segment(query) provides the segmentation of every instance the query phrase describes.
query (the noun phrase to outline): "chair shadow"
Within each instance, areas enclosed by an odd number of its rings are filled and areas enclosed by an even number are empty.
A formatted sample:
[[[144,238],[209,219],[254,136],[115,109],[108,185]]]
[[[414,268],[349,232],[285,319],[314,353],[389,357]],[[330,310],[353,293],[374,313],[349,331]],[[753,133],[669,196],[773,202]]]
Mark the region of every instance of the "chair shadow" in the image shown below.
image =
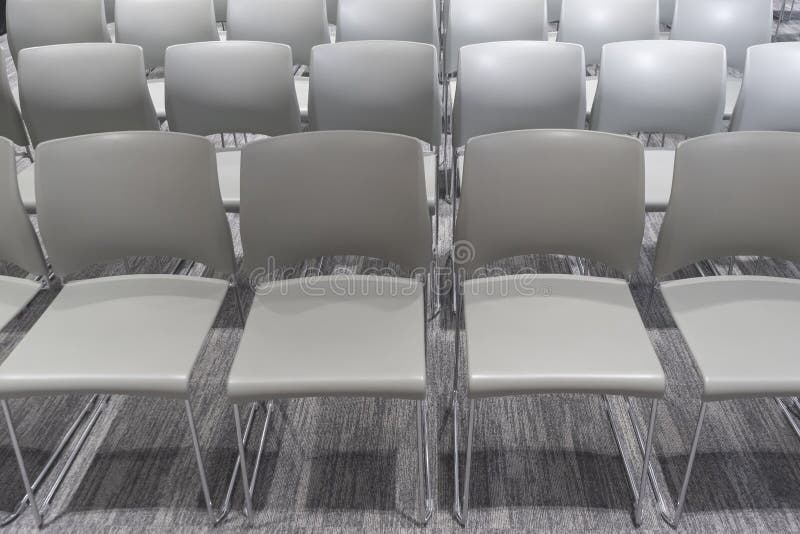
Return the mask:
[[[20,474],[13,449],[10,443],[4,439],[5,443],[0,447],[0,479],[3,488],[0,492],[0,516],[13,512],[21,499],[25,494],[25,489]],[[38,473],[44,466],[52,451],[47,450],[21,447],[21,451],[31,482],[35,479]],[[3,424],[3,430],[5,430],[5,424]]]
[[[313,510],[374,510],[387,511],[396,509],[395,497],[397,489],[396,467],[397,463],[395,451],[381,452],[369,452],[359,451],[324,454],[310,459],[308,486],[305,503],[306,508]]]

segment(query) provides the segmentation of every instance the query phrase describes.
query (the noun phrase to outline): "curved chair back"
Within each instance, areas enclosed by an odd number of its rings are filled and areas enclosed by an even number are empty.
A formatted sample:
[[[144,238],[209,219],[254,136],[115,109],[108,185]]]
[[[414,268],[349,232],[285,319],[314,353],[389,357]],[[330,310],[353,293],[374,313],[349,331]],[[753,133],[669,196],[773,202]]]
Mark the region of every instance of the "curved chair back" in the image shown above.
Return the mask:
[[[301,130],[300,116],[292,73],[292,52],[287,45],[265,42],[229,41],[182,44],[169,47],[166,54],[165,85],[167,119],[171,130],[205,136],[223,132],[246,132],[273,136],[297,132]]]
[[[111,42],[106,23],[104,0],[8,0],[6,7],[8,42],[13,61],[17,64],[19,52],[25,48],[66,43]]]
[[[264,266],[292,266],[305,259],[331,255],[363,255],[392,261],[412,269],[429,267],[432,257],[431,225],[428,212],[421,146],[415,139],[399,135],[369,132],[339,131],[335,132],[313,132],[273,138],[248,144],[242,151],[241,203],[241,230],[245,270],[249,272]]]
[[[800,43],[792,42],[783,42],[752,46],[748,50],[742,88],[731,118],[730,131],[757,130],[800,131],[800,103],[795,97],[800,89]]]
[[[711,43],[686,42],[661,40],[612,43],[604,46],[597,93],[592,113],[592,129],[614,133],[647,132],[659,132],[692,136],[711,134],[721,131],[727,73],[724,47]]]
[[[671,38],[676,40],[695,41],[719,43],[726,47],[728,66],[741,71],[744,67],[747,49],[751,46],[771,42],[773,13],[772,8],[772,0],[676,0],[673,23],[671,30]]]
[[[116,0],[116,34],[117,42],[139,45],[143,49],[146,70],[163,66],[165,61],[165,51],[171,45],[194,42],[219,40],[219,35],[217,31],[213,0]]]
[[[438,0],[339,0],[337,20],[337,41],[391,40],[424,43],[439,47]]]
[[[673,22],[675,7],[676,0],[659,0],[660,23],[671,27]]]
[[[585,58],[587,65],[599,64],[603,45],[612,42],[657,39],[659,31],[659,21],[658,0],[563,0],[562,12],[557,39],[561,42],[568,42],[580,44],[584,47]]]
[[[10,140],[15,144],[19,146],[28,146],[29,142],[25,127],[23,123],[18,105],[14,98],[7,73],[0,75],[0,137],[4,137]],[[5,54],[0,48],[0,64],[5,65]]]
[[[560,17],[562,4],[562,0],[547,0],[547,6],[548,22],[554,22],[559,21]]]
[[[630,137],[578,130],[526,130],[493,134],[470,139],[466,147],[461,199],[455,230],[455,242],[470,243],[471,253],[463,266],[469,279],[480,268],[495,260],[526,254],[567,254],[598,260],[627,274],[634,272],[638,260],[644,229],[644,149],[639,141]]]
[[[220,272],[231,273],[236,269],[230,231],[220,196],[214,146],[205,138],[170,132],[114,132],[54,140],[42,144],[37,152],[36,175],[36,196],[40,230],[55,273],[64,276],[93,264],[115,260],[128,256],[168,256],[199,261]]]
[[[585,67],[582,48],[576,44],[527,41],[513,41],[476,44],[462,47],[453,115],[454,147],[464,146],[471,137],[497,132],[526,129],[571,128],[583,129],[585,122]],[[513,79],[503,84],[509,72],[514,72]]]
[[[288,44],[291,48],[294,65],[306,65],[310,63],[311,50],[315,45],[330,43],[330,35],[324,0],[230,0],[228,15],[228,40],[240,40],[261,41]]]
[[[672,193],[659,236],[654,267],[655,277],[662,278],[687,265],[703,259],[737,255],[777,257],[793,261],[800,261],[800,214],[795,201],[800,197],[800,182],[797,178],[797,170],[800,166],[800,132],[733,132],[688,140],[677,148]]]
[[[483,0],[450,0],[446,49],[448,74],[455,73],[458,67],[459,51],[464,45],[502,41],[546,41],[548,37],[548,26],[546,12],[546,0],[494,0],[490,2]]]
[[[38,239],[21,200],[17,181],[16,158],[14,147],[10,141],[0,138],[0,185],[0,255],[0,259],[18,265],[30,273],[47,276],[47,269],[39,243]]]
[[[438,146],[441,141],[441,101],[439,88],[437,50],[431,45],[409,42],[383,41],[360,41],[316,46],[312,52],[309,116],[312,130],[364,130],[402,134],[417,138],[429,144]]]
[[[146,84],[142,52],[138,46],[108,43],[81,43],[24,49],[20,55],[18,72],[22,113],[34,146],[51,139],[101,132],[132,130],[159,130],[159,125]]]

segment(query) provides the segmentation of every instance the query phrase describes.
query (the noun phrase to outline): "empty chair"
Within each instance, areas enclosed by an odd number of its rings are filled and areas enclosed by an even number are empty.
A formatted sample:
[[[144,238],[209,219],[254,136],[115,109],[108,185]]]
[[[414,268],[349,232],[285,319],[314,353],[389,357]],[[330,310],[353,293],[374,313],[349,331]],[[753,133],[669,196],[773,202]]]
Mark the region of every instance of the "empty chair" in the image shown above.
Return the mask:
[[[776,277],[736,275],[667,280],[669,276],[683,267],[705,259],[742,255],[772,257],[796,262],[800,260],[800,213],[794,201],[800,194],[797,170],[800,166],[800,134],[784,132],[733,132],[688,140],[678,147],[672,197],[661,227],[654,265],[654,276],[670,312],[692,355],[702,382],[701,407],[688,459],[687,467],[674,515],[662,508],[663,516],[675,527],[681,518],[705,416],[710,405],[724,400],[767,397],[796,397],[800,389],[800,360],[796,357],[800,336],[792,318],[800,316],[800,280]],[[794,417],[782,400],[777,400],[794,430],[798,430]]]
[[[438,0],[339,0],[337,20],[337,41],[391,40],[424,43],[439,46]]]
[[[219,35],[217,31],[213,0],[116,0],[116,42],[133,44],[141,46],[144,52],[144,61],[147,71],[164,66],[166,49],[171,45],[184,43],[219,40]],[[148,80],[148,85],[158,117],[163,120],[166,116],[164,96],[164,81],[161,77]]]
[[[652,398],[643,465],[648,466],[657,404],[665,389],[665,378],[625,279],[559,274],[498,274],[493,270],[481,276],[488,264],[503,258],[531,254],[567,254],[598,261],[628,276],[636,270],[644,227],[643,147],[635,139],[610,134],[573,130],[529,130],[492,134],[471,139],[466,147],[462,196],[455,229],[456,243],[470,243],[470,252],[458,268],[456,291],[462,294],[465,330],[463,346],[457,330],[457,363],[460,345],[465,348],[469,418],[463,495],[460,499],[458,384],[454,383],[453,399],[455,455],[456,518],[465,523],[468,508],[473,437],[479,405],[485,398],[552,393],[574,393]],[[635,499],[634,521],[640,523],[647,471],[644,467],[638,477],[627,471]],[[626,467],[629,459],[620,447]]]
[[[231,0],[228,13],[228,40],[265,41],[290,45],[293,64],[298,67],[310,65],[311,50],[314,46],[331,42],[325,7],[326,0]],[[302,117],[307,117],[308,103],[309,77],[297,76],[294,81]]]
[[[25,49],[20,53],[18,73],[22,113],[34,147],[47,140],[100,132],[134,130],[159,130],[159,125],[146,84],[141,47],[130,45],[107,43],[78,43]],[[19,185],[24,205],[30,211],[36,211],[36,201],[34,181],[35,166],[31,165],[19,174]]]
[[[241,227],[245,276],[260,279],[227,384],[227,395],[233,405],[248,518],[253,518],[252,493],[245,464],[239,406],[245,403],[307,397],[372,397],[413,400],[417,409],[418,512],[421,521],[427,521],[433,510],[428,448],[426,396],[426,290],[425,273],[432,263],[431,227],[426,205],[421,149],[418,140],[399,135],[353,131],[349,132],[314,132],[285,136],[251,143],[243,149]],[[387,271],[387,276],[352,275],[263,282],[278,269],[294,266],[305,259],[341,254],[364,255],[391,261],[412,272],[411,278],[398,271]]]
[[[168,132],[119,132],[55,140],[42,144],[37,151],[37,189],[39,226],[54,274],[62,279],[89,266],[131,256],[167,256],[197,260],[219,273],[232,274],[235,267],[233,246],[216,179],[213,145],[203,138]],[[66,281],[55,299],[0,367],[0,399],[13,440],[14,433],[7,400],[26,397],[96,393],[120,394],[182,400],[187,412],[206,505],[212,520],[214,516],[189,400],[189,378],[196,359],[206,345],[204,341],[228,292],[230,280],[158,274],[136,274]],[[38,524],[42,523],[37,504],[31,505]],[[20,470],[26,473],[22,456],[17,454]]]
[[[783,42],[752,46],[748,49],[741,92],[731,117],[730,131],[755,130],[800,131],[800,104],[795,97],[800,86],[800,43]]]
[[[586,66],[600,64],[603,45],[613,42],[657,39],[659,30],[658,0],[605,0],[599,2],[595,0],[563,0],[562,12],[557,39],[560,42],[580,43],[584,48]],[[587,114],[591,113],[597,86],[597,78],[593,76],[587,79],[586,97],[587,101]]]
[[[206,136],[223,132],[260,134],[274,136],[301,131],[300,117],[292,74],[292,53],[287,45],[265,42],[229,41],[182,44],[169,47],[166,56],[166,109],[170,130]],[[228,211],[238,211],[240,198],[239,182],[241,153],[237,150],[225,150],[217,153],[217,166],[223,203]]]
[[[612,43],[604,46],[597,95],[591,119],[591,129],[615,133],[632,133],[636,132],[676,134],[691,137],[715,133],[722,129],[722,112],[725,102],[726,63],[724,47],[719,44],[662,40]],[[672,186],[674,150],[657,148],[645,150],[646,188],[646,205],[648,210],[660,211],[666,208]]]
[[[104,0],[8,0],[6,7],[8,42],[12,58],[16,64],[21,50],[31,47],[67,43],[110,42],[110,36],[107,29],[104,6]]]
[[[29,144],[30,144],[24,124],[21,117],[18,102],[18,95],[16,98],[10,84],[7,73],[4,73],[0,75],[0,136],[12,141],[15,145],[25,147],[30,157]],[[5,53],[0,49],[0,64],[5,65]]]
[[[728,66],[740,72],[744,69],[747,49],[754,45],[771,42],[773,13],[771,0],[676,0],[673,23],[671,30],[671,38],[677,40],[711,42],[726,46]],[[729,119],[738,97],[742,81],[740,77],[728,76],[724,119]]]

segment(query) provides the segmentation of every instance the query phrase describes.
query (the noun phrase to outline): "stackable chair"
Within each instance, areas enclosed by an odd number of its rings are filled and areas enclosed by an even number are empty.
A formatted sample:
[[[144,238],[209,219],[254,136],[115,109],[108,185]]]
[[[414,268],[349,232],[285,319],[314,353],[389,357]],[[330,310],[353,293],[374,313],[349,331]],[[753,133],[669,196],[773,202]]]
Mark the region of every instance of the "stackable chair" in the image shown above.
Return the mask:
[[[32,152],[29,139],[20,112],[18,101],[18,93],[16,97],[11,87],[7,73],[4,73],[0,75],[0,136],[10,140],[17,146],[24,147],[27,157],[32,160]],[[0,64],[5,65],[5,54],[0,48]]]
[[[171,45],[205,41],[216,41],[220,39],[216,24],[213,0],[116,0],[116,42],[133,44],[141,46],[144,52],[144,64],[148,73],[157,68],[164,66],[166,49]],[[158,117],[163,120],[166,116],[163,78],[153,78],[148,80],[148,86]]]
[[[800,43],[783,42],[752,46],[748,49],[741,92],[731,117],[730,131],[753,130],[800,131],[800,104],[793,96],[800,87],[800,71],[794,66],[800,64]]]
[[[719,44],[661,40],[612,43],[604,46],[597,93],[590,126],[594,130],[616,133],[631,133],[635,132],[673,134],[691,137],[717,133],[722,129],[722,110],[725,104],[726,61],[724,48]],[[646,188],[646,208],[650,211],[663,211],[666,207],[672,187],[674,150],[662,148],[649,148],[645,150]]]
[[[719,43],[726,47],[728,66],[737,71],[741,71],[745,68],[746,52],[750,46],[771,42],[773,13],[771,0],[731,0],[727,1],[709,0],[676,0],[673,23],[671,30],[671,39]],[[727,79],[726,98],[724,118],[729,119],[735,105],[742,82],[742,78],[732,75]]]
[[[466,147],[463,188],[455,232],[456,242],[471,244],[456,269],[463,304],[467,398],[469,413],[463,498],[460,494],[459,441],[458,359],[461,340],[457,329],[455,381],[453,387],[455,517],[464,525],[467,519],[476,413],[481,401],[493,397],[563,393],[603,395],[611,418],[608,394],[652,399],[643,465],[648,466],[658,400],[664,395],[665,378],[625,279],[561,274],[511,274],[500,276],[484,267],[502,258],[528,254],[567,254],[601,262],[629,277],[635,271],[644,229],[644,174],[643,147],[633,138],[609,134],[574,130],[528,130],[492,134],[471,139]],[[634,497],[634,522],[641,522],[647,469],[635,476],[618,437],[614,421],[610,418]]]
[[[216,179],[213,145],[203,138],[170,132],[116,132],[55,140],[42,144],[37,151],[37,193],[39,226],[54,274],[62,279],[91,265],[134,256],[168,256],[194,259],[219,273],[232,274],[235,269],[233,246]],[[0,367],[0,398],[23,479],[29,480],[14,432],[8,400],[36,396],[102,393],[182,400],[188,417],[203,493],[203,501],[213,521],[214,515],[189,400],[189,378],[196,359],[204,347],[206,338],[229,289],[230,280],[158,274],[139,274],[66,281],[58,295]],[[28,496],[37,525],[43,519],[31,487],[26,481]]]
[[[169,47],[166,54],[166,109],[170,130],[205,136],[221,133],[238,133],[274,136],[298,132],[302,129],[292,73],[292,52],[288,45],[274,43],[243,41],[226,41],[183,44]],[[238,211],[240,204],[240,150],[233,149],[216,152],[217,167],[223,204],[228,211]]]
[[[606,0],[599,2],[595,0],[563,0],[563,3],[557,41],[581,44],[584,48],[586,67],[600,64],[603,45],[613,42],[657,39],[659,32],[659,17],[658,0]],[[596,76],[590,76],[586,82],[587,116],[591,113],[598,82]]]
[[[676,528],[682,515],[706,412],[712,403],[734,399],[774,397],[795,431],[800,431],[797,421],[782,397],[793,397],[792,404],[799,406],[797,397],[800,387],[797,347],[800,340],[794,319],[800,315],[800,280],[776,277],[732,275],[665,281],[669,276],[685,266],[706,259],[741,255],[774,257],[791,261],[800,261],[800,213],[793,202],[800,194],[797,170],[800,166],[800,134],[785,132],[734,132],[687,140],[677,150],[673,192],[659,235],[654,266],[654,289],[658,286],[677,326],[688,346],[703,384],[700,410],[683,481],[674,480],[680,490],[674,515],[670,515],[661,499],[663,517]]]
[[[33,148],[48,140],[99,132],[137,130],[159,130],[159,125],[150,95],[147,89],[141,48],[137,46],[111,43],[75,43],[24,49],[19,55],[18,74],[22,115],[28,128]],[[23,203],[28,211],[36,211],[36,189],[34,185],[35,165],[30,165],[19,174],[19,185]]]
[[[311,50],[315,45],[331,43],[330,32],[326,15],[326,0],[231,0],[229,5],[227,39],[234,40],[264,41],[285,44],[291,46],[292,62],[297,68],[306,67],[310,64]],[[307,119],[309,82],[308,76],[297,75],[295,79],[295,87],[302,117]]]
[[[6,12],[9,47],[13,61],[17,63],[20,51],[26,48],[48,45],[68,43],[111,42],[107,26],[103,0],[7,0]]]
[[[439,32],[439,9],[438,0],[339,0],[337,19],[337,42],[346,41],[384,40],[405,41],[431,44],[438,48],[440,43]]]
[[[261,275],[227,384],[227,394],[233,407],[247,516],[253,518],[252,494],[254,486],[248,479],[239,408],[242,404],[306,397],[372,397],[413,400],[417,409],[418,512],[420,521],[426,522],[433,510],[426,400],[426,279],[433,261],[430,222],[427,211],[421,147],[417,139],[393,134],[351,131],[300,133],[251,143],[243,149],[241,227],[246,276]],[[392,275],[340,275],[264,282],[276,271],[314,257],[345,254],[365,255],[390,261],[412,270],[409,278],[397,271]]]

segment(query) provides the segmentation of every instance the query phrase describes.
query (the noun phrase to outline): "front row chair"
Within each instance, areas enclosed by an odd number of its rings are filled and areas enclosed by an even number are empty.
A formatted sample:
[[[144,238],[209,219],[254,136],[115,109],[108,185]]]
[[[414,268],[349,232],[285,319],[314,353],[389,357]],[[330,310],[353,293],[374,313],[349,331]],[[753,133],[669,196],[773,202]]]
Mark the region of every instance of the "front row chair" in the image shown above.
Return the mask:
[[[426,279],[431,261],[431,227],[426,205],[421,146],[417,140],[395,134],[342,131],[296,134],[254,142],[243,148],[241,226],[244,270],[248,278],[259,282],[227,384],[228,397],[233,406],[247,515],[253,518],[252,491],[245,466],[239,404],[289,398],[338,396],[407,399],[417,403],[418,512],[422,523],[430,517],[433,507],[429,469],[426,396]],[[364,255],[387,260],[411,270],[409,277],[400,270],[385,271],[388,276],[353,275],[269,281],[275,270],[319,256],[342,255]]]
[[[62,279],[91,265],[133,256],[167,256],[197,260],[220,273],[231,274],[235,268],[233,245],[216,178],[213,146],[207,140],[183,134],[160,132],[128,132],[90,135],[46,142],[39,147],[36,174],[39,226],[54,274]],[[182,400],[188,417],[207,510],[213,521],[214,515],[189,400],[189,376],[229,289],[230,280],[155,274],[138,274],[67,281],[57,296],[0,367],[0,398],[37,524],[43,523],[16,440],[8,400],[36,396],[97,393],[122,394]]]
[[[800,215],[795,202],[800,195],[797,171],[800,166],[800,134],[783,132],[735,132],[696,138],[682,143],[677,151],[673,191],[659,235],[654,266],[654,278],[674,319],[690,350],[703,383],[702,401],[686,470],[674,515],[662,508],[663,517],[675,527],[681,518],[707,407],[712,403],[734,399],[781,397],[796,397],[800,392],[800,361],[796,352],[800,340],[795,319],[800,315],[800,280],[775,277],[733,275],[663,281],[684,266],[707,259],[731,256],[764,256],[800,262]],[[797,422],[780,399],[779,404],[797,433]]]
[[[461,335],[456,331],[456,381],[453,387],[454,433],[455,515],[464,524],[467,520],[476,411],[481,401],[493,397],[563,393],[632,396],[653,399],[643,465],[648,466],[657,405],[665,390],[664,375],[625,279],[557,274],[526,274],[499,276],[483,267],[499,259],[528,254],[563,254],[598,260],[630,277],[637,264],[644,230],[644,161],[642,145],[636,139],[610,134],[573,130],[530,130],[493,134],[470,139],[466,149],[461,203],[455,226],[456,243],[470,243],[464,262],[456,266],[456,290],[461,294],[469,413],[463,498],[460,494],[458,364]],[[636,478],[621,447],[634,498],[634,522],[641,522],[647,468]]]

